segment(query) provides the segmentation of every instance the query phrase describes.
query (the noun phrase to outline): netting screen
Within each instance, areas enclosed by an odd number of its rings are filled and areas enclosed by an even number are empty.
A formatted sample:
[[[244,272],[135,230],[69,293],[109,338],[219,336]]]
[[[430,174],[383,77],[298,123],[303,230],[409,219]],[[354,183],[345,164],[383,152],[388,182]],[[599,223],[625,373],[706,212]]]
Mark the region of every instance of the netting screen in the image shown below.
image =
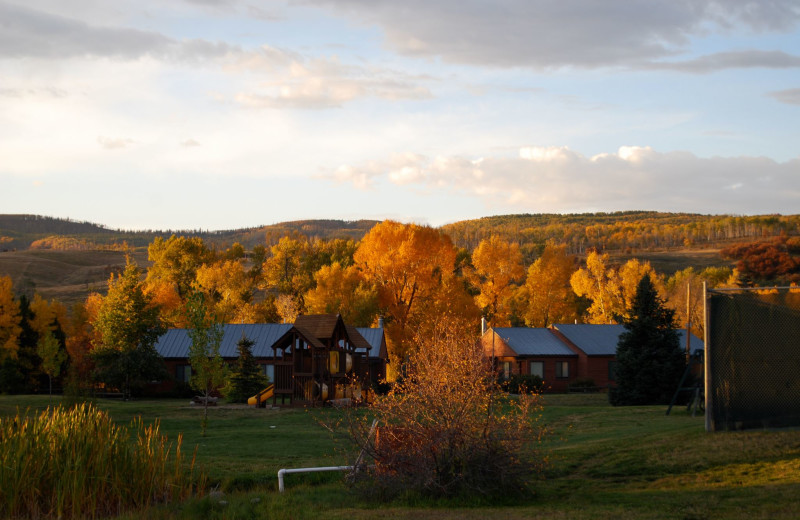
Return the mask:
[[[800,289],[773,289],[768,290],[707,291],[707,346],[708,380],[710,427],[713,431],[800,426]]]

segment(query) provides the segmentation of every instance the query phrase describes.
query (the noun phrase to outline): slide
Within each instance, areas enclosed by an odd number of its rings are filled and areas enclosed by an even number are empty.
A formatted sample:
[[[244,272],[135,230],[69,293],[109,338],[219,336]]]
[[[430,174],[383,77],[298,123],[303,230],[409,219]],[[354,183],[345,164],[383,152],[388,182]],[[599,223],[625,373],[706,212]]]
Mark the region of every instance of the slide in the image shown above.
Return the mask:
[[[273,397],[274,385],[270,383],[270,385],[254,396],[250,397],[248,400],[248,405],[253,406],[265,406],[267,400]]]

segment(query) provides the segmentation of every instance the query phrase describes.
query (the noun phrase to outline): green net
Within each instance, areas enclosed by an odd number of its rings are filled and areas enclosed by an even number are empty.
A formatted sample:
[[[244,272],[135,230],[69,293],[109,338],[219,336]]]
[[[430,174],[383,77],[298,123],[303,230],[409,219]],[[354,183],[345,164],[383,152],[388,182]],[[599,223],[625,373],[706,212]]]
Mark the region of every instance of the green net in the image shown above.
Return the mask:
[[[766,290],[708,291],[708,326],[707,362],[709,371],[710,417],[712,430],[730,430],[800,426],[800,290],[784,288]]]

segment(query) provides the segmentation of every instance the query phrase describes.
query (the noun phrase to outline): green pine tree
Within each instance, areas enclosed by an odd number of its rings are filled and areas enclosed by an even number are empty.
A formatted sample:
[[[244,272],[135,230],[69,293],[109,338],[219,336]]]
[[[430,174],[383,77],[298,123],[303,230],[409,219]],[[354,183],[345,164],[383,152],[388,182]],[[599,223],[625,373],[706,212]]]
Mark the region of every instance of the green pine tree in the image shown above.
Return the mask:
[[[247,399],[261,391],[269,383],[268,379],[262,372],[260,367],[255,361],[251,349],[254,343],[243,335],[237,345],[238,351],[238,359],[231,372],[228,381],[225,391],[226,399],[231,402],[247,402]]]
[[[630,317],[624,323],[626,331],[621,334],[617,347],[616,388],[612,388],[609,398],[612,405],[634,405],[665,404],[669,402],[677,388],[685,368],[685,354],[680,348],[679,337],[674,324],[674,311],[665,307],[663,301],[658,295],[649,275],[645,275],[639,282]]]

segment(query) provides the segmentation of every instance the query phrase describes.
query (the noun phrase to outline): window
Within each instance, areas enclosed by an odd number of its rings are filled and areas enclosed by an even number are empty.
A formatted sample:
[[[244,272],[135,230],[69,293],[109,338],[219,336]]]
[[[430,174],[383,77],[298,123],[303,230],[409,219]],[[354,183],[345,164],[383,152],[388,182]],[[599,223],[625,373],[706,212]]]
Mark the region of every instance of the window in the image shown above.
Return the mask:
[[[532,361],[530,364],[530,375],[538,376],[544,380],[544,362]]]
[[[503,378],[505,379],[509,379],[511,375],[512,370],[511,367],[511,363],[510,361],[507,361],[503,362]]]
[[[275,370],[275,366],[270,364],[266,364],[264,365],[263,366],[263,371],[264,375],[266,375],[269,380],[269,382],[273,382],[275,381],[274,374]]]
[[[189,383],[192,373],[191,365],[176,365],[176,381],[185,383]]]
[[[557,361],[556,364],[556,378],[569,378],[569,361]]]

